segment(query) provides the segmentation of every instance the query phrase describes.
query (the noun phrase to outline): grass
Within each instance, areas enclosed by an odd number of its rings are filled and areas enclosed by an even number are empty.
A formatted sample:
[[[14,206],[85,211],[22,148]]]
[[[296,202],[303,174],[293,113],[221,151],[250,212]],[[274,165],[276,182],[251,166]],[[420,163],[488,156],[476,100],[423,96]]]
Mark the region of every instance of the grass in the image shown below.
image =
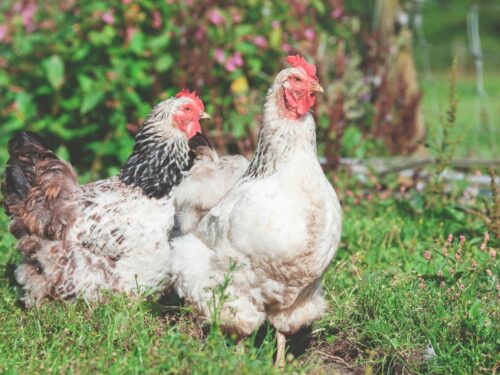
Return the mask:
[[[498,261],[487,252],[479,249],[485,228],[481,221],[452,207],[423,211],[420,196],[412,194],[384,199],[374,190],[371,199],[361,192],[358,197],[345,196],[343,202],[345,217],[341,249],[325,276],[324,287],[330,306],[328,313],[311,328],[290,339],[288,348],[296,356],[288,362],[285,372],[325,374],[376,373],[486,373],[499,366],[500,356],[499,307],[496,286],[499,274]],[[183,307],[168,308],[146,297],[110,296],[109,302],[99,305],[90,305],[82,301],[63,303],[48,303],[38,309],[24,310],[18,305],[18,290],[8,281],[12,264],[18,261],[14,240],[4,230],[0,240],[0,267],[4,269],[0,283],[0,373],[85,373],[94,372],[117,373],[169,373],[218,374],[273,373],[274,333],[268,326],[245,341],[245,353],[238,353],[231,338],[198,326],[189,310]],[[457,261],[439,256],[444,245],[452,254],[463,246],[461,259]],[[452,245],[446,245],[448,233],[465,235],[466,241],[461,247],[455,239]],[[431,359],[425,359],[426,349],[431,345],[437,355]],[[6,229],[7,221],[3,214],[0,218],[0,226]],[[498,245],[498,239],[492,238],[488,245],[492,248]],[[423,256],[426,249],[431,249],[429,262]],[[476,272],[471,270],[472,258],[477,262]],[[439,270],[445,270],[442,278],[435,276]],[[338,183],[340,192],[349,188]],[[441,281],[447,286],[441,289]]]
[[[394,180],[378,181],[386,190],[357,186],[352,177],[340,174],[335,178],[344,208],[342,246],[325,276],[323,284],[330,308],[322,319],[289,340],[289,359],[284,373],[340,374],[409,373],[456,374],[495,373],[500,364],[500,271],[496,253],[499,243],[498,237],[485,242],[486,225],[462,207],[482,209],[481,200],[463,203],[463,184],[457,184],[440,204],[426,205],[427,197],[416,192],[398,193]],[[147,296],[110,295],[105,304],[89,304],[82,300],[63,303],[47,303],[39,308],[25,310],[18,303],[20,292],[12,281],[12,272],[19,260],[14,240],[7,232],[8,218],[0,214],[0,307],[0,373],[150,373],[231,374],[278,373],[273,367],[275,345],[273,328],[266,326],[244,342],[244,351],[239,350],[232,338],[197,324],[193,313],[178,300],[156,301]],[[475,105],[472,81],[458,79],[457,85],[460,102],[457,126],[458,132],[469,141],[459,144],[458,155],[494,156],[496,150],[489,145],[491,133],[479,133],[471,108]],[[431,94],[424,97],[423,110],[430,117],[438,117],[437,103],[446,104],[448,82],[444,78],[422,83],[425,91]],[[492,96],[500,94],[490,80],[486,89]],[[454,240],[447,239],[450,233],[454,235]]]
[[[492,258],[482,257],[483,266],[471,278],[464,281],[472,259],[480,257],[477,247],[481,241],[482,224],[450,208],[434,211],[420,212],[417,202],[391,201],[364,204],[364,208],[356,207],[347,212],[344,230],[345,246],[341,254],[350,256],[342,261],[338,260],[333,266],[333,272],[328,272],[325,284],[331,286],[329,292],[339,311],[332,312],[327,327],[335,333],[335,327],[341,327],[341,334],[364,351],[363,366],[372,366],[384,373],[395,371],[399,373],[405,368],[411,372],[436,373],[471,373],[475,370],[485,371],[492,368],[500,359],[497,353],[500,342],[498,301],[493,280],[484,280],[487,266],[498,276],[498,262]],[[443,266],[439,254],[446,241],[446,233],[463,233],[468,239],[461,270],[458,265],[453,265],[456,269],[453,277],[446,276],[448,265]],[[468,286],[457,296],[447,297],[444,291],[455,285],[460,278]],[[436,359],[427,362],[423,360],[424,349],[430,344],[436,350]],[[437,272],[444,267],[446,289],[441,288]],[[431,248],[432,262],[425,260],[423,252]],[[484,329],[484,319],[489,319],[488,329]],[[471,312],[473,306],[482,312],[477,314]],[[423,276],[423,287],[418,277]],[[335,343],[335,336],[329,340]]]

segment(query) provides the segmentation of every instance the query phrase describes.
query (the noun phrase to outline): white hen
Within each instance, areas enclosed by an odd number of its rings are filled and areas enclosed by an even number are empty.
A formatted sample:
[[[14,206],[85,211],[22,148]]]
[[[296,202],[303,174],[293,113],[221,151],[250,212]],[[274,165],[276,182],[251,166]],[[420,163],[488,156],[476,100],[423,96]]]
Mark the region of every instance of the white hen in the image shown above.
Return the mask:
[[[279,73],[266,98],[263,122],[256,151],[248,169],[226,196],[204,216],[194,233],[173,240],[172,271],[176,278],[176,289],[207,318],[218,310],[223,330],[243,337],[255,330],[267,319],[278,331],[278,343],[277,364],[284,365],[285,334],[292,334],[320,317],[325,310],[325,301],[322,295],[321,280],[338,247],[341,233],[341,208],[335,192],[323,173],[316,155],[315,122],[309,110],[314,103],[314,93],[322,90],[315,75],[315,66],[307,63],[299,56],[290,56],[287,61],[293,66]],[[225,291],[227,298],[215,298],[218,309],[213,305],[215,288],[222,283],[228,274],[231,280]]]
[[[177,226],[180,231],[179,234],[185,234],[194,230],[202,218],[210,209],[216,205],[223,196],[232,188],[248,167],[249,161],[243,157],[239,155],[219,157],[208,141],[203,135],[199,134],[198,137],[194,138],[189,142],[191,158],[195,160],[193,167],[184,173],[185,177],[176,190],[174,194],[174,203]]]

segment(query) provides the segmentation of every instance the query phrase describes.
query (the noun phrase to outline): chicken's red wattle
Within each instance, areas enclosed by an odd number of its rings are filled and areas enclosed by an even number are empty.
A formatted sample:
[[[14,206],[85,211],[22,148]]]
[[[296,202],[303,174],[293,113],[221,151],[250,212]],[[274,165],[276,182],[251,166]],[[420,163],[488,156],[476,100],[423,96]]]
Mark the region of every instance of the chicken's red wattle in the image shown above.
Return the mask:
[[[314,104],[315,100],[315,96],[310,94],[308,91],[304,91],[298,92],[297,91],[285,90],[285,95],[288,105],[296,110],[297,114],[301,116],[307,113]]]

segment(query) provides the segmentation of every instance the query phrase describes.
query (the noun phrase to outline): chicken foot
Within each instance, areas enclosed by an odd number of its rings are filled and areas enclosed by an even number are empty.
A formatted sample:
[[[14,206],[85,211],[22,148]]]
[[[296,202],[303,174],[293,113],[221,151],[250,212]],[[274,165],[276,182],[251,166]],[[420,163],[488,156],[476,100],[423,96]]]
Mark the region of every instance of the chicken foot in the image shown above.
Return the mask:
[[[283,369],[285,365],[285,360],[286,336],[282,333],[278,331],[276,332],[277,346],[277,350],[275,364],[275,368]]]

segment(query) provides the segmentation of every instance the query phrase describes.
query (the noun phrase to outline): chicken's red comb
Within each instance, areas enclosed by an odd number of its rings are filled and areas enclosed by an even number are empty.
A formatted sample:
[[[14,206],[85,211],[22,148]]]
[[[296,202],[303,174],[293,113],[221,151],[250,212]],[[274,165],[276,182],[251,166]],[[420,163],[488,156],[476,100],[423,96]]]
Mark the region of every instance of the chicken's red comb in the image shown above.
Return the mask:
[[[189,90],[185,89],[182,89],[177,95],[176,93],[176,98],[185,97],[187,97],[192,98],[198,108],[202,111],[204,111],[204,105],[200,98],[197,96],[195,91],[191,92]]]
[[[309,64],[303,57],[299,55],[295,55],[295,56],[292,55],[287,57],[287,62],[293,67],[301,67],[307,74],[313,78],[317,77],[316,76],[316,66],[313,64]]]

